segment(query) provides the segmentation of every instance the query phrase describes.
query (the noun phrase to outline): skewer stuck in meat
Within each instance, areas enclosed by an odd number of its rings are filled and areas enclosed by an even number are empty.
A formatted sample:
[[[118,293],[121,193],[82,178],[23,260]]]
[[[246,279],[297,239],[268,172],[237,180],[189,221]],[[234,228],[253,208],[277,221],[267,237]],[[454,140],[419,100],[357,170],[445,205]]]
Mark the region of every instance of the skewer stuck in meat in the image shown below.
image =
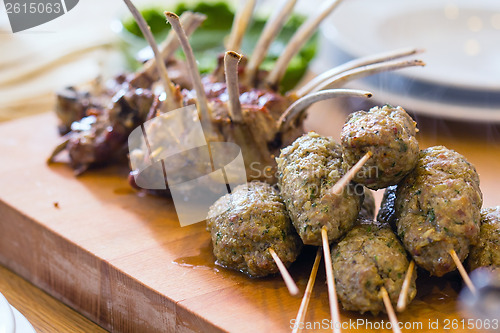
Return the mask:
[[[397,227],[397,231],[405,247],[414,259],[417,265],[429,271],[432,275],[441,276],[457,268],[449,252],[454,249],[461,262],[467,257],[470,245],[476,244],[479,236],[480,218],[480,211],[482,204],[482,195],[479,185],[479,177],[474,167],[461,155],[442,146],[437,146],[426,149],[420,153],[416,168],[398,185],[395,204]]]
[[[299,138],[291,145],[283,149],[277,161],[278,165],[278,184],[286,207],[290,214],[291,220],[304,244],[322,246],[321,228],[326,225],[329,240],[334,241],[346,234],[354,225],[360,210],[364,190],[362,186],[356,187],[352,184],[339,196],[333,196],[328,192],[343,175],[341,146],[330,138],[324,137],[312,132]]]
[[[376,106],[367,112],[359,111],[351,114],[343,127],[341,135],[341,141],[343,149],[343,159],[348,169],[354,166],[366,153],[371,152],[372,156],[355,176],[354,181],[375,190],[399,183],[416,165],[419,151],[419,146],[415,136],[417,131],[415,121],[400,107],[386,105],[380,108]]]
[[[302,243],[291,223],[284,205],[277,191],[271,186],[266,183],[252,182],[245,185],[240,185],[233,192],[222,197],[210,208],[207,220],[207,228],[211,233],[214,254],[219,264],[245,273],[253,277],[261,277],[278,272],[278,268],[269,252],[269,248],[273,249],[287,267],[294,262],[302,247]]]
[[[392,304],[396,304],[403,285],[405,274],[408,269],[409,263],[406,252],[398,239],[388,225],[383,225],[371,220],[360,217],[359,225],[355,226],[340,242],[333,247],[331,255],[337,290],[340,302],[346,310],[359,311],[363,313],[369,311],[375,315],[381,312],[385,312],[385,307],[380,293],[382,286],[386,289]],[[416,272],[414,270],[408,293],[408,300],[411,301],[416,296]]]

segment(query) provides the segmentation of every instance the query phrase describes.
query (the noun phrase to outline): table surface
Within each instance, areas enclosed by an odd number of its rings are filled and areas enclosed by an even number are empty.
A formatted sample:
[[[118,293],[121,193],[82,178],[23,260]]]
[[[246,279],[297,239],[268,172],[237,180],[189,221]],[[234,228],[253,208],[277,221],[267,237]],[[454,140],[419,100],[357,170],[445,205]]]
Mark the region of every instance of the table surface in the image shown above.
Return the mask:
[[[0,290],[12,306],[22,313],[35,329],[37,333],[80,332],[91,332],[98,333],[107,331],[97,325],[76,312],[72,309],[47,294],[11,271],[0,265]]]

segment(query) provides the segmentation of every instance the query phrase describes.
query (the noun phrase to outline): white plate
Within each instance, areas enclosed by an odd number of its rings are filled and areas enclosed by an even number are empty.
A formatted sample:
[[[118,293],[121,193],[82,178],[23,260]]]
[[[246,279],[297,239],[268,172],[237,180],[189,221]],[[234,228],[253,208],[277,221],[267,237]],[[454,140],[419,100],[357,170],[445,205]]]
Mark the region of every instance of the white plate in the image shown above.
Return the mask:
[[[10,305],[3,295],[0,292],[0,333],[37,333],[27,319],[16,309]]]
[[[3,295],[0,292],[0,333],[14,333],[16,328],[15,323],[14,315],[10,305]]]
[[[374,103],[381,105],[387,103],[404,107],[408,111],[433,117],[443,118],[464,121],[500,123],[500,93],[465,90],[423,83],[418,80],[411,80],[404,74],[410,69],[405,69],[395,72],[382,73],[360,80],[353,81],[345,86],[347,88],[368,90],[374,94]],[[322,33],[322,47],[317,59],[313,65],[313,72],[318,73],[353,59],[343,52],[324,41],[325,38]]]
[[[403,72],[406,76],[430,83],[467,89],[500,91],[500,0],[420,0],[416,1],[402,0],[351,0],[344,1],[325,24],[323,30],[331,42],[353,57],[358,57],[404,47],[415,47],[427,49],[420,57],[428,64],[425,68],[414,68]]]
[[[374,95],[372,99],[375,104],[382,105],[388,103],[392,105],[402,106],[406,110],[411,113],[419,114],[431,117],[437,117],[452,120],[500,124],[500,109],[496,108],[480,107],[449,102],[445,100],[437,100],[420,98],[407,94],[396,93],[389,90],[385,90],[365,82],[358,82],[349,84],[345,87],[356,89],[363,89],[372,92]]]
[[[36,333],[35,329],[33,327],[30,323],[18,310],[13,307],[12,308],[14,314],[16,327],[15,333]]]

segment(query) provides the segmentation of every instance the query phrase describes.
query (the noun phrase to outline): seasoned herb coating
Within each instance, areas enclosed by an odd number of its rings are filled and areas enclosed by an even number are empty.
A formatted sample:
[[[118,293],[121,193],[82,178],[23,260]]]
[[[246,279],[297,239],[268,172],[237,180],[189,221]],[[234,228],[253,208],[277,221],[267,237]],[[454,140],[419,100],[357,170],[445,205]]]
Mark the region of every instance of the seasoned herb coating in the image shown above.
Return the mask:
[[[360,216],[366,219],[373,220],[375,216],[375,199],[371,190],[370,190],[366,188],[364,190],[364,197],[360,211],[359,216]]]
[[[361,219],[360,224],[356,226],[347,234],[345,238],[334,247],[331,254],[336,286],[338,297],[344,309],[363,312],[369,311],[376,315],[380,312],[385,312],[385,307],[380,292],[381,287],[385,287],[391,300],[395,305],[398,299],[409,263],[403,246],[388,225],[383,225],[373,221]],[[409,302],[416,296],[416,272],[414,270],[408,293]]]
[[[346,234],[353,227],[359,213],[364,188],[360,185],[349,184],[339,196],[332,195],[329,191],[333,186],[343,175],[341,146],[332,140],[312,132],[299,138],[291,145],[283,149],[277,161],[278,167],[278,182],[284,202],[294,225],[304,244],[315,245],[322,245],[321,230],[323,226],[327,227],[329,241],[334,241]]]
[[[380,223],[386,223],[390,225],[393,230],[397,230],[396,221],[395,204],[397,188],[397,184],[386,188],[384,193],[379,211],[377,215],[377,221]]]
[[[479,187],[479,177],[474,167],[461,155],[442,146],[435,146],[421,152],[416,168],[398,185],[395,202],[398,233],[406,248],[419,266],[429,271],[432,275],[441,276],[455,269],[456,267],[449,253],[453,248],[462,262],[468,256],[470,244],[477,244],[480,228],[480,211],[482,204],[482,194]]]
[[[279,271],[268,249],[272,247],[286,266],[294,262],[302,247],[302,243],[291,223],[277,190],[266,183],[253,182],[246,185],[237,186],[232,193],[222,197],[213,204],[209,211],[207,221],[207,228],[211,233],[214,254],[218,264],[240,271],[254,277],[262,277]]]
[[[386,105],[382,107],[375,107],[367,111],[359,111],[350,115],[341,132],[341,142],[343,149],[344,168],[349,169],[356,163],[368,152],[372,151],[373,155],[356,175],[353,180],[358,183],[375,190],[399,183],[416,165],[419,151],[419,146],[415,136],[417,131],[416,124],[403,108]]]
[[[481,211],[481,221],[479,241],[476,245],[471,246],[468,261],[468,266],[471,271],[480,267],[500,267],[500,206],[486,208]]]

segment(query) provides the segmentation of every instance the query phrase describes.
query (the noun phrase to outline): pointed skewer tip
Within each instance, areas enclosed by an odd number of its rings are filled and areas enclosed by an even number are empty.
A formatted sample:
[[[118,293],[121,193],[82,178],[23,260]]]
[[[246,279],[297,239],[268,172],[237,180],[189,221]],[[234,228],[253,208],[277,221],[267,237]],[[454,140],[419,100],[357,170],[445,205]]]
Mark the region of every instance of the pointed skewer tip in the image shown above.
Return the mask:
[[[276,264],[288,289],[290,294],[293,296],[295,296],[299,294],[299,290],[295,282],[288,271],[286,267],[281,260],[273,248],[269,247],[268,250]]]

